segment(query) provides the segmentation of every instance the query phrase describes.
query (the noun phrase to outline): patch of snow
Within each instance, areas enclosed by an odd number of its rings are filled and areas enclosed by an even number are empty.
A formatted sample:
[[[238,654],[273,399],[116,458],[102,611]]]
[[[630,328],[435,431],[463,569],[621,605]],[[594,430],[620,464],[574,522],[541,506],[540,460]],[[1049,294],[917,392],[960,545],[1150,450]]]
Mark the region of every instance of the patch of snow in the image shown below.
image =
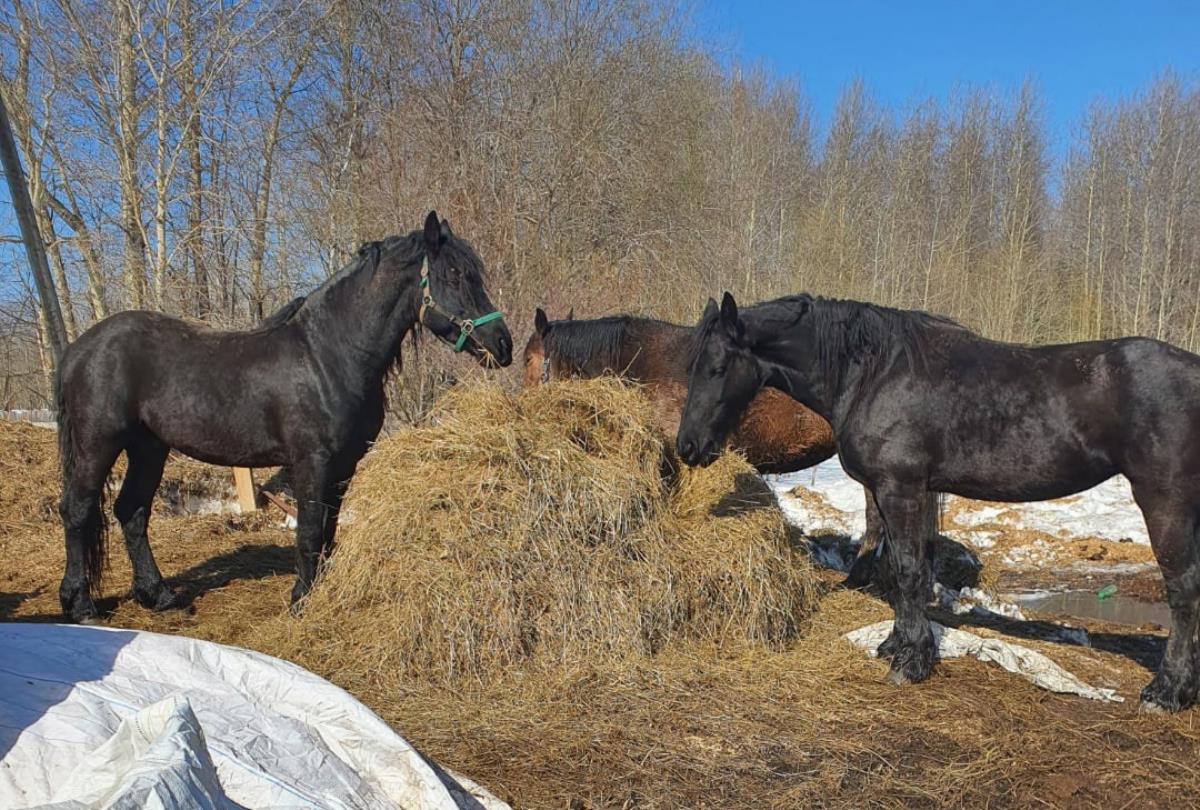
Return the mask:
[[[865,530],[865,494],[862,486],[848,476],[842,468],[838,459],[834,457],[806,470],[780,475],[764,476],[776,494],[786,518],[793,524],[803,528],[810,534],[819,531],[836,532],[860,539]],[[811,509],[790,492],[798,486],[806,489],[823,500],[826,508],[818,510]]]
[[[997,530],[981,530],[947,529],[942,531],[943,535],[958,542],[972,546],[977,549],[988,549],[994,546],[1001,537],[1003,533]]]
[[[966,501],[956,514],[957,528],[945,532],[952,538],[981,549],[994,545],[1001,532],[995,529],[973,528],[997,524],[1007,527],[1036,531],[1065,539],[1085,537],[1119,540],[1127,539],[1140,544],[1149,543],[1142,515],[1133,500],[1129,482],[1122,476],[1117,476],[1089,490],[1058,500],[997,505]],[[766,480],[775,492],[787,519],[810,534],[823,531],[844,534],[854,538],[861,537],[865,529],[865,497],[863,487],[848,476],[835,457],[809,469],[784,475],[766,476]],[[812,508],[790,492],[800,486],[821,501],[820,508]],[[1036,560],[1049,547],[1044,544],[1028,553]],[[1025,562],[1018,550],[1012,551],[1013,563]]]
[[[1156,572],[1159,568],[1156,562],[1145,562],[1139,563],[1130,562],[1126,563],[1117,563],[1102,565],[1087,563],[1075,563],[1071,566],[1073,571],[1083,573],[1102,574],[1107,576],[1120,575],[1133,575],[1148,572]]]
[[[1108,540],[1126,540],[1145,545],[1149,540],[1142,516],[1134,501],[1128,480],[1121,476],[1116,476],[1090,489],[1078,494],[1055,500],[996,505],[981,505],[961,510],[955,517],[960,526],[970,527],[998,524],[1020,529],[1037,531],[1068,539],[1076,537],[1096,537]]]
[[[959,615],[973,615],[985,618],[994,617],[1001,617],[1023,621],[1027,620],[1019,606],[1011,602],[1002,601],[993,595],[982,590],[968,587],[957,591],[935,582],[934,587],[935,602],[940,609]]]

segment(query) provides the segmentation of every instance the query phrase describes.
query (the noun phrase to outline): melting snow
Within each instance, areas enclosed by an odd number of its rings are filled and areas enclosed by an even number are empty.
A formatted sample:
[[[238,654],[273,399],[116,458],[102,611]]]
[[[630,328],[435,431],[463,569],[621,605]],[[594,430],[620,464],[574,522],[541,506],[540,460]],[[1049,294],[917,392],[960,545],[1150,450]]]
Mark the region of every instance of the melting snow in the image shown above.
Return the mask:
[[[1058,500],[998,505],[965,501],[954,517],[959,528],[945,532],[952,538],[983,549],[993,545],[1000,533],[993,529],[973,528],[996,525],[1040,532],[1065,539],[1085,537],[1113,540],[1129,539],[1143,545],[1148,544],[1148,537],[1141,514],[1133,500],[1129,482],[1122,476],[1117,476],[1089,490]],[[811,469],[779,476],[767,476],[788,519],[810,533],[824,531],[860,537],[865,529],[865,499],[862,487],[846,475],[836,457]],[[798,485],[823,499],[822,508],[814,508],[790,493]],[[1035,558],[1048,547],[1026,552]]]

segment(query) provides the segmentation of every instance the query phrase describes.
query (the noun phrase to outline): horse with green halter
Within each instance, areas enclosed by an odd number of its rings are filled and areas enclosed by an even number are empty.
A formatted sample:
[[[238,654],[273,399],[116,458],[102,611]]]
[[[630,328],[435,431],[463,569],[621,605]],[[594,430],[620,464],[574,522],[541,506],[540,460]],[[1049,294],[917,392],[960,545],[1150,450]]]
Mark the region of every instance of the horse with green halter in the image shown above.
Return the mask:
[[[423,289],[422,300],[418,321],[423,325],[426,311],[431,309],[459,329],[459,337],[452,343],[446,339],[456,353],[461,352],[469,338],[486,356],[492,354],[473,336],[476,328],[497,320],[503,317],[503,312],[496,310],[473,319],[459,318],[438,305],[433,298],[429,282],[428,258],[422,264],[419,286]]]

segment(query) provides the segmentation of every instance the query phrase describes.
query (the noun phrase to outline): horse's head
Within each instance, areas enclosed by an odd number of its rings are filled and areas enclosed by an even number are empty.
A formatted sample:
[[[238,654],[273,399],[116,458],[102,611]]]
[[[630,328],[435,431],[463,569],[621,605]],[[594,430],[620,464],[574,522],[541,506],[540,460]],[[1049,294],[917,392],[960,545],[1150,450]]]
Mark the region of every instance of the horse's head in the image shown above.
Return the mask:
[[[524,370],[522,380],[522,387],[531,387],[563,375],[559,361],[551,353],[548,337],[554,325],[540,307],[535,310],[534,329],[524,349]],[[573,308],[568,314],[565,320],[573,320]]]
[[[454,235],[447,221],[431,211],[425,221],[422,235],[425,257],[422,298],[421,321],[425,327],[458,351],[466,351],[485,365],[509,366],[512,360],[512,338],[500,314],[489,299],[483,283],[483,263],[470,244]]]
[[[707,466],[718,457],[730,433],[747,407],[763,384],[762,371],[747,342],[734,298],[727,291],[719,308],[711,297],[696,329],[692,360],[689,372],[687,396],[677,436],[676,448],[680,458],[689,465]]]

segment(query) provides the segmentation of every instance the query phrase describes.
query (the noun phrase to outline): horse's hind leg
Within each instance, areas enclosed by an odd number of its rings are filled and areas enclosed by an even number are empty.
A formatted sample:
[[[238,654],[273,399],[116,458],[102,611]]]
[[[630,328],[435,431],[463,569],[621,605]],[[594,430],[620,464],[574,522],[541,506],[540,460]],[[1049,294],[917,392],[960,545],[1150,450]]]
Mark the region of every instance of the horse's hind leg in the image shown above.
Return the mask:
[[[62,610],[70,621],[87,623],[95,619],[97,612],[92,596],[92,589],[99,585],[105,558],[105,520],[102,510],[103,489],[109,472],[119,453],[119,447],[114,442],[80,448],[64,478],[59,510],[64,527],[66,566],[59,593]]]
[[[1200,523],[1193,505],[1167,501],[1156,495],[1148,495],[1135,487],[1135,496],[1143,512],[1154,552],[1164,576],[1172,622],[1165,653],[1156,676],[1142,691],[1141,700],[1144,708],[1178,711],[1194,703],[1200,690],[1200,654],[1197,647],[1197,630],[1200,623]]]
[[[895,579],[895,586],[889,594],[895,617],[893,632],[880,648],[880,656],[891,657],[891,667],[888,679],[892,684],[916,683],[928,677],[936,657],[936,644],[925,608],[931,594],[931,567],[927,552],[931,522],[927,511],[936,503],[924,490],[889,484],[877,487],[876,496],[887,538],[886,545]]]
[[[140,605],[158,611],[182,607],[182,599],[164,583],[148,542],[148,528],[154,496],[161,480],[169,448],[157,438],[148,434],[141,434],[127,446],[128,470],[113,510],[116,518],[122,527],[125,544],[133,570],[133,596]]]

